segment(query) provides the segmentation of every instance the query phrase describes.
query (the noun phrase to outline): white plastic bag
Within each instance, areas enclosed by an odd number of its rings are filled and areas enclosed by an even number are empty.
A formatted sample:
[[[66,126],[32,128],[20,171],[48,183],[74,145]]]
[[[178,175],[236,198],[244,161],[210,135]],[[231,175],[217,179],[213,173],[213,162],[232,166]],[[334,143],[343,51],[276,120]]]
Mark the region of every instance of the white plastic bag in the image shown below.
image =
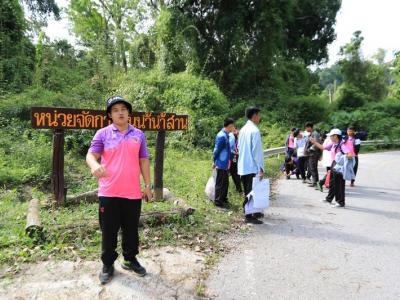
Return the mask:
[[[254,177],[253,180],[252,191],[252,195],[254,202],[254,208],[261,209],[265,209],[269,207],[269,206],[270,184],[269,179],[264,179],[260,180],[259,177]]]
[[[251,193],[249,193],[248,198],[249,199],[245,205],[244,209],[245,211],[245,215],[257,213],[262,213],[263,211],[263,209],[257,208],[254,207],[254,201],[253,197]]]
[[[208,198],[213,201],[215,201],[215,194],[216,176],[216,172],[214,169],[213,172],[212,176],[208,179],[205,189],[205,193]]]

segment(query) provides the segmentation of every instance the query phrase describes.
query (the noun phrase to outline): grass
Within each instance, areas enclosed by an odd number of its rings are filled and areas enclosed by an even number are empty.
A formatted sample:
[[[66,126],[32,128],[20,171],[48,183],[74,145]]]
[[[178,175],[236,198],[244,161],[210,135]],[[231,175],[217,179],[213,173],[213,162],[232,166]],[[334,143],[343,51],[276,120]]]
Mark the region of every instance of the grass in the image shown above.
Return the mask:
[[[41,200],[40,217],[44,231],[42,235],[31,238],[25,234],[26,214],[28,204],[26,199],[22,199],[17,189],[12,190],[2,189],[0,193],[0,266],[8,269],[8,273],[18,272],[21,263],[42,261],[49,259],[60,259],[75,260],[80,259],[91,260],[98,259],[100,253],[101,235],[98,224],[98,204],[83,203],[55,209],[45,201],[49,194],[35,190],[33,194]],[[221,235],[232,230],[245,231],[247,227],[242,224],[242,201],[231,182],[228,196],[232,206],[229,210],[218,209],[204,196],[204,188],[211,173],[211,152],[196,150],[185,152],[169,149],[166,153],[165,159],[164,186],[168,188],[178,197],[183,199],[196,210],[194,214],[186,218],[178,216],[169,218],[167,223],[160,226],[146,226],[140,230],[141,248],[143,249],[167,245],[188,247],[210,254],[209,264],[213,263],[224,250],[220,242]],[[97,183],[90,175],[83,158],[66,154],[66,176],[69,193],[77,193],[90,190],[96,187]],[[173,202],[157,202],[143,203],[142,211],[165,211],[173,208]],[[267,175],[272,178],[278,172],[281,159],[273,158],[267,160]]]

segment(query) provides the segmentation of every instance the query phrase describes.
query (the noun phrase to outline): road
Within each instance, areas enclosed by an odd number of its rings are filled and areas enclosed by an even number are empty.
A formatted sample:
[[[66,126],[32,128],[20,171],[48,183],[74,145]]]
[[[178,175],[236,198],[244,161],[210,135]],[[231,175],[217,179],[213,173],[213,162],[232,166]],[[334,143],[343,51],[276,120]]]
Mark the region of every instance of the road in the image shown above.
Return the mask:
[[[297,180],[280,180],[278,184],[278,196],[266,213],[263,225],[255,226],[251,234],[242,240],[235,250],[222,259],[210,276],[207,283],[207,292],[216,299],[400,299],[400,151],[394,151],[361,155],[356,187],[352,188],[346,185],[346,209],[333,208],[319,201],[327,195],[306,186]]]

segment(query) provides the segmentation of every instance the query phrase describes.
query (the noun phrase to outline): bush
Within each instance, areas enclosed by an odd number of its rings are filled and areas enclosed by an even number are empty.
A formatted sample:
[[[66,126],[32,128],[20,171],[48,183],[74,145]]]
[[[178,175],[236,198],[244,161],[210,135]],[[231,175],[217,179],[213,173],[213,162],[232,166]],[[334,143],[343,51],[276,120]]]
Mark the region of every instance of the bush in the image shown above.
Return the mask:
[[[357,88],[353,86],[348,84],[344,84],[339,88],[338,93],[339,94],[338,98],[336,102],[337,107],[339,110],[350,111],[363,106],[365,104],[368,97],[364,94]]]
[[[189,115],[189,129],[187,133],[178,132],[170,133],[169,143],[178,144],[183,147],[187,147],[188,144],[199,147],[210,147],[214,140],[215,135],[222,125],[223,119],[227,114],[229,107],[228,102],[226,98],[213,81],[204,79],[190,74],[186,72],[168,75],[158,71],[154,70],[148,72],[138,71],[133,71],[119,79],[121,83],[117,89],[117,92],[125,97],[133,104],[134,110],[143,111],[163,111]]]
[[[287,98],[280,101],[279,106],[276,110],[275,118],[274,122],[291,126],[299,127],[303,127],[304,123],[308,121],[316,123],[326,120],[328,113],[329,107],[328,103],[323,100],[317,96],[310,96],[306,97],[297,97]]]

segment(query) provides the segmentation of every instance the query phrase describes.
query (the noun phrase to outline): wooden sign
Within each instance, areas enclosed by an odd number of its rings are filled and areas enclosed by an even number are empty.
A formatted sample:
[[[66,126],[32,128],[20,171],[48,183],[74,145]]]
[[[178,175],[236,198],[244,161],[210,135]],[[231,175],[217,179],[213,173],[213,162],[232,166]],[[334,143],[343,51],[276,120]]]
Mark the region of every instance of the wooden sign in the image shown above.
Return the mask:
[[[31,107],[31,119],[32,127],[38,129],[46,128],[54,130],[53,141],[53,167],[52,182],[54,197],[58,205],[62,204],[66,196],[66,190],[64,184],[64,139],[65,129],[99,129],[109,125],[113,122],[107,118],[106,112],[101,110],[79,109],[44,107]],[[166,131],[188,130],[188,115],[177,115],[173,113],[133,112],[129,117],[129,123],[140,130],[157,131],[156,151],[154,163],[154,190],[156,199],[163,199],[163,176],[164,154]]]
[[[33,128],[69,129],[99,129],[109,125],[113,122],[107,118],[105,111],[99,110],[74,109],[66,108],[36,107],[32,107],[31,112],[31,120]],[[129,123],[140,130],[151,131],[165,131],[188,130],[188,115],[177,115],[173,113],[169,113],[137,112],[133,112],[129,117]]]

